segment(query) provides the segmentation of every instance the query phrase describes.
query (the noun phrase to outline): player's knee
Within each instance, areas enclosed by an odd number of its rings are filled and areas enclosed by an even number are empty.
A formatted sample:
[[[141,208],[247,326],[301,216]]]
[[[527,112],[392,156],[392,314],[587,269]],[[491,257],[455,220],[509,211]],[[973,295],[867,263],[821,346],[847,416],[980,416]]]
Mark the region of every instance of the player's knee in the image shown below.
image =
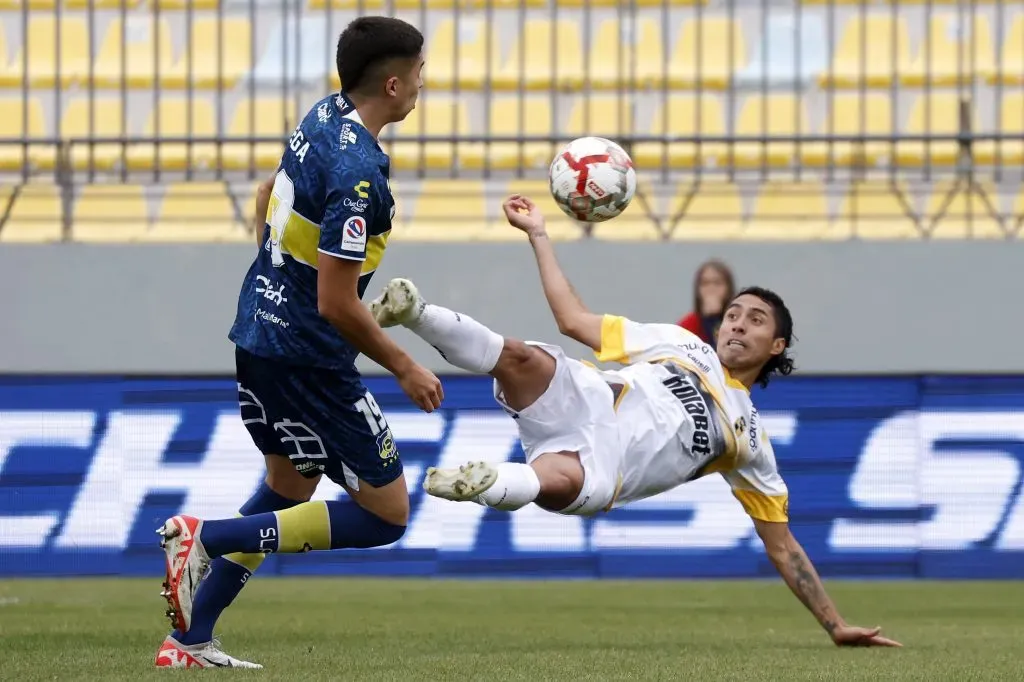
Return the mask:
[[[585,473],[576,455],[565,453],[548,453],[537,458],[531,464],[541,484],[541,489],[536,501],[539,507],[552,511],[560,511],[573,503],[583,490]]]
[[[547,390],[555,373],[556,361],[550,354],[539,348],[517,340],[507,339],[497,365],[491,373],[498,383],[504,396],[504,401],[511,409],[521,410],[533,403]]]

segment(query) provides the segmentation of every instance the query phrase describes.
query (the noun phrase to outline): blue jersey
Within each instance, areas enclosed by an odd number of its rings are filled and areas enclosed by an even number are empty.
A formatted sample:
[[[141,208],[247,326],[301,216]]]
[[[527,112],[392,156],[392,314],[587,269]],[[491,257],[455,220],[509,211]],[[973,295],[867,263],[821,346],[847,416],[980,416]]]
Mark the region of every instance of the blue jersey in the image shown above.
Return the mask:
[[[236,318],[228,337],[238,346],[255,355],[297,365],[350,370],[354,384],[359,381],[353,364],[358,353],[317,310],[317,272],[318,252],[363,263],[358,292],[362,296],[385,251],[395,207],[389,184],[390,160],[363,125],[351,101],[343,93],[330,95],[312,107],[290,138],[277,174],[266,220],[263,245],[247,273],[240,292]]]

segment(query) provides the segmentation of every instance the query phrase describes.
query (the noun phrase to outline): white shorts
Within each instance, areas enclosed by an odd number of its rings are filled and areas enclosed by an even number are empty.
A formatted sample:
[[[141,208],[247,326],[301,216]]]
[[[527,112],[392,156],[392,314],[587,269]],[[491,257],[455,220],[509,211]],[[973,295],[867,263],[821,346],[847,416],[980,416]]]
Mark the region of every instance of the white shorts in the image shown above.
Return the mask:
[[[605,509],[613,502],[620,480],[619,473],[622,456],[612,390],[597,370],[567,356],[560,347],[536,342],[526,342],[547,352],[556,360],[555,373],[547,390],[532,404],[520,411],[512,410],[502,399],[497,381],[494,382],[494,397],[517,422],[521,441],[528,463],[545,453],[565,451],[577,451],[585,473],[583,490],[574,503],[558,513],[570,515],[590,515]]]

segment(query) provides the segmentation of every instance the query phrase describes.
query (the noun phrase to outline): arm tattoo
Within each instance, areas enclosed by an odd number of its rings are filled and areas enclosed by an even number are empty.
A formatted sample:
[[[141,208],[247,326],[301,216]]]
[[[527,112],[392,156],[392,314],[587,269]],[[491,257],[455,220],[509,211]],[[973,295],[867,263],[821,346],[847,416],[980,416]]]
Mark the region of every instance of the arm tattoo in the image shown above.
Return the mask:
[[[799,550],[789,552],[787,566],[791,579],[791,588],[805,606],[817,616],[825,630],[831,635],[838,625],[835,618],[834,609],[818,577],[810,565],[804,552]]]

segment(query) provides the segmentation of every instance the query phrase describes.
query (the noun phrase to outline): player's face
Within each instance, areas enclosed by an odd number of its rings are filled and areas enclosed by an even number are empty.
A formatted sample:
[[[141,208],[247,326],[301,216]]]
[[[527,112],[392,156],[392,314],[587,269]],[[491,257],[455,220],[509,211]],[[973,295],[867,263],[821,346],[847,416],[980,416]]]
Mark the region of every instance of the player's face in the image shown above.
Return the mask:
[[[717,341],[717,353],[723,365],[733,371],[758,368],[768,361],[772,355],[776,355],[785,351],[784,339],[775,337],[776,325],[772,308],[768,303],[755,296],[747,294],[737,297],[726,308]]]
[[[394,121],[404,120],[415,107],[419,92],[423,85],[423,75],[424,59],[421,55],[403,65],[403,71],[396,75],[394,89],[396,111]]]

